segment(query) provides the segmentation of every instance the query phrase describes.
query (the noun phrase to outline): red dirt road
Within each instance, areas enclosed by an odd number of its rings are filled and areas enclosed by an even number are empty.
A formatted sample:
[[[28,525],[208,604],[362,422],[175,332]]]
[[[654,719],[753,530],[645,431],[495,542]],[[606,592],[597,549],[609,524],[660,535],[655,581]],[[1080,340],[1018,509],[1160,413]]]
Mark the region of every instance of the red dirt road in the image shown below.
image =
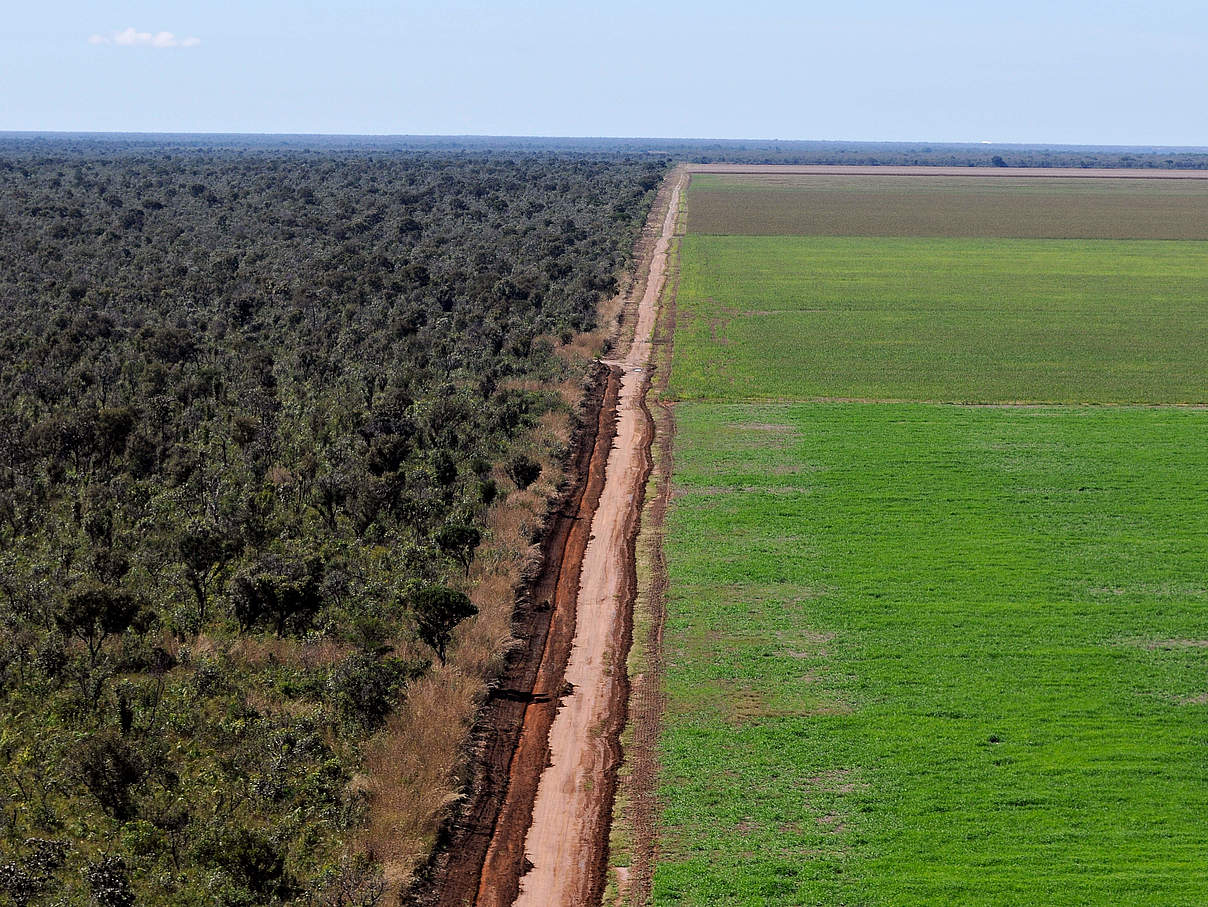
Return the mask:
[[[644,405],[659,296],[665,279],[669,244],[674,231],[683,177],[677,175],[660,236],[656,243],[630,349],[622,360],[607,363],[624,371],[617,407],[617,428],[589,541],[582,561],[574,641],[565,676],[570,692],[563,700],[549,735],[550,764],[541,777],[524,854],[532,868],[522,877],[518,907],[540,907],[597,903],[603,890],[612,799],[620,753],[617,738],[623,726],[628,684],[624,668],[630,640],[635,579],[634,548],[645,485],[650,471],[651,420]]]
[[[543,544],[543,564],[515,618],[513,632],[522,645],[513,654],[477,725],[478,764],[470,795],[444,845],[436,871],[436,889],[430,896],[420,891],[413,903],[455,907],[470,905],[508,905],[514,900],[523,868],[523,845],[540,772],[548,757],[547,734],[553,720],[574,631],[574,607],[579,585],[579,569],[588,540],[590,525],[604,482],[604,468],[613,438],[613,416],[620,384],[616,371],[602,366],[594,387],[587,392],[588,407],[585,431],[577,440],[572,472],[577,481],[553,520]]]
[[[479,721],[479,763],[468,801],[434,865],[436,890],[418,901],[448,907],[507,907],[512,904],[572,905],[598,902],[605,883],[608,836],[628,691],[624,665],[630,641],[635,572],[634,549],[643,494],[650,467],[651,420],[644,407],[654,325],[685,174],[676,170],[670,192],[659,197],[668,207],[652,249],[629,351],[622,359],[604,361],[597,389],[589,391],[591,423],[579,443],[573,469],[576,485],[553,522],[545,542],[543,567],[516,619],[516,636],[522,643]]]

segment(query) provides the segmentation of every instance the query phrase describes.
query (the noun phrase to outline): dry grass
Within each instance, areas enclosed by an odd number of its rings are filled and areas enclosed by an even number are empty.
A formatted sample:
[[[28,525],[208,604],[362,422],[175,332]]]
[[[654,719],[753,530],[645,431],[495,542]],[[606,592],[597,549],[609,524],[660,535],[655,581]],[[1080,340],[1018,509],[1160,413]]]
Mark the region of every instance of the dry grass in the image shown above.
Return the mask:
[[[441,825],[459,802],[471,768],[467,740],[489,683],[500,673],[506,651],[517,644],[510,631],[518,589],[539,565],[540,551],[536,543],[567,481],[563,463],[572,441],[573,414],[582,406],[588,364],[618,343],[626,309],[633,305],[634,288],[642,285],[659,218],[651,216],[636,250],[637,269],[620,277],[620,293],[600,306],[597,329],[555,346],[555,352],[566,362],[566,377],[555,388],[567,406],[544,414],[522,446],[543,465],[540,478],[522,491],[497,467],[494,476],[503,494],[487,515],[486,532],[464,586],[480,613],[459,628],[448,665],[436,667],[408,688],[406,701],[371,743],[366,754],[365,774],[354,783],[369,796],[370,818],[358,844],[383,863],[392,894],[404,889],[432,851]],[[551,390],[550,384],[520,381],[511,386],[529,390]]]
[[[311,641],[302,641],[284,638],[264,637],[241,637],[226,648],[226,653],[241,664],[254,667],[269,664],[283,664],[309,670],[332,666],[343,660],[354,650],[351,646],[328,638]],[[194,654],[203,654],[202,636],[194,647]]]
[[[437,666],[407,689],[407,700],[370,744],[365,763],[366,777],[358,782],[369,796],[370,818],[360,844],[384,865],[389,884],[395,892],[407,885],[434,845],[441,822],[459,801],[469,767],[464,745],[489,681],[501,671],[503,655],[512,644],[511,621],[518,587],[539,554],[531,540],[542,525],[562,482],[562,469],[554,454],[569,443],[570,426],[565,412],[542,419],[529,444],[543,466],[542,478],[525,490],[518,489],[498,473],[496,478],[509,492],[489,511],[484,542],[465,581],[466,591],[479,609],[478,615],[459,628],[452,657],[446,666]]]

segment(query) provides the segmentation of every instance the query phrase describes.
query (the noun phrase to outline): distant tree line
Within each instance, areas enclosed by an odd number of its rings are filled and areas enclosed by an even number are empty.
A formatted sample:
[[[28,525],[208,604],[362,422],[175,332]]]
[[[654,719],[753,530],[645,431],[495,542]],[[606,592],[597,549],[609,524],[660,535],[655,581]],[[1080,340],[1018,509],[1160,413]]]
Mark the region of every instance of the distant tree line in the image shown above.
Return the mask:
[[[135,153],[153,148],[169,148],[176,154],[209,154],[216,146],[244,154],[282,146],[310,155],[340,152],[387,154],[418,151],[458,156],[490,154],[628,154],[653,159],[668,158],[696,163],[728,162],[754,164],[842,164],[872,166],[972,166],[1208,169],[1208,148],[1152,146],[1092,146],[984,143],[858,142],[803,140],[744,140],[644,138],[568,138],[463,136],[162,136],[80,134],[76,136],[0,133],[0,152],[30,153],[42,148],[94,156]]]

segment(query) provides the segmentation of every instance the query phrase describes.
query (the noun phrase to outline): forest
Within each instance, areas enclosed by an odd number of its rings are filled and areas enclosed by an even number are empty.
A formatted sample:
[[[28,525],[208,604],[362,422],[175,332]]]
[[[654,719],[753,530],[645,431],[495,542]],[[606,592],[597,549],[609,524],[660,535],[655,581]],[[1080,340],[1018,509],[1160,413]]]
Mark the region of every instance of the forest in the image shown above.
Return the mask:
[[[580,379],[584,366],[559,351],[596,324],[598,303],[616,293],[668,159],[629,150],[309,148],[8,137],[0,145],[0,887],[0,904],[366,905],[378,902],[388,880],[363,832],[373,809],[365,755],[420,680],[458,657],[458,627],[475,616],[469,571],[490,538],[489,513],[539,480],[552,452],[534,450],[533,431],[543,418],[574,419],[556,386]]]
[[[310,154],[339,153],[384,154],[406,152],[459,156],[479,154],[626,154],[696,163],[893,166],[943,166],[1208,170],[1208,148],[1155,146],[1107,146],[964,142],[864,142],[757,139],[614,138],[490,136],[221,135],[185,134],[144,135],[130,134],[0,133],[0,154],[12,148],[97,153],[144,153],[150,149],[168,149],[179,154],[219,149],[237,153],[253,153],[272,148]]]

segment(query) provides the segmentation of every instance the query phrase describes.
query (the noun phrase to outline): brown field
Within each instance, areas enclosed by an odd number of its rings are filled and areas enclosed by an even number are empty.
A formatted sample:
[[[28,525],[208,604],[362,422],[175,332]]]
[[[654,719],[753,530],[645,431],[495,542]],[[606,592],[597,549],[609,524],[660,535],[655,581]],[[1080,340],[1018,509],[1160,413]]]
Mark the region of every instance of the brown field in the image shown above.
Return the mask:
[[[794,171],[694,172],[689,193],[688,232],[704,234],[987,237],[1094,239],[1208,239],[1208,179],[1199,171],[1141,171],[1122,177],[1119,171],[1029,171],[1026,176],[988,168],[973,171],[888,168],[802,169]]]
[[[1018,167],[1006,168],[963,166],[809,164],[805,165],[718,163],[685,165],[689,174],[810,174],[817,175],[836,174],[939,176],[964,176],[998,178],[1014,178],[1022,176],[1040,176],[1058,178],[1089,179],[1097,178],[1138,179],[1208,180],[1208,170],[1145,168],[1128,168]]]

